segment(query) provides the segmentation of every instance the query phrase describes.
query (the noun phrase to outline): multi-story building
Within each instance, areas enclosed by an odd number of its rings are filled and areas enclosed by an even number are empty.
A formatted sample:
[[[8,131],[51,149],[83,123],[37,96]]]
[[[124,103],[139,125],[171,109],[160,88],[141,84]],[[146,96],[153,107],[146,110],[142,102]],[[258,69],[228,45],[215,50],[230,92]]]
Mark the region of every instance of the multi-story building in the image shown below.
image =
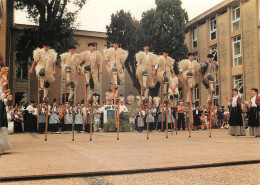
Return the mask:
[[[224,0],[224,1],[191,20],[187,24],[188,31],[186,35],[186,43],[190,51],[195,53],[199,62],[202,62],[207,59],[207,54],[211,53],[215,55],[214,60],[218,62],[219,66],[219,81],[216,87],[217,90],[214,95],[215,104],[226,105],[226,98],[231,97],[233,88],[237,88],[244,99],[248,99],[252,96],[250,92],[252,87],[260,89],[260,50],[259,46],[260,42],[260,0]],[[206,105],[207,103],[207,91],[198,79],[196,87],[196,98],[197,104]]]

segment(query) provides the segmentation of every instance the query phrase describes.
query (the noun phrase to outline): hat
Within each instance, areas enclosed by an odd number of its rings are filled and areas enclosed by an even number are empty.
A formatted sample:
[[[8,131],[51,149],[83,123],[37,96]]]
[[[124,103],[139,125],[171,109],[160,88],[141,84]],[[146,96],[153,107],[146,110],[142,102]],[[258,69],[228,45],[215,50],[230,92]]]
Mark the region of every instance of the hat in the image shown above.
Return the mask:
[[[213,58],[214,56],[212,54],[208,54],[207,57],[208,58]]]
[[[168,53],[169,55],[169,50],[165,48],[161,50],[163,51],[161,52]]]
[[[114,40],[113,43],[114,45],[115,43],[120,44],[120,42],[118,40]]]
[[[195,54],[191,52],[187,54],[189,55],[187,56],[192,56],[190,55],[195,56]]]
[[[43,44],[43,46],[50,46],[50,43],[48,41],[44,41]]]
[[[95,47],[95,43],[88,43],[88,47],[92,46]]]
[[[234,91],[238,92],[238,90],[236,89],[232,89],[232,93]]]
[[[76,46],[72,45],[71,45],[67,48],[72,49],[76,49]]]
[[[146,41],[144,44],[143,42],[143,47],[147,46],[150,47],[150,43],[149,45]]]
[[[109,91],[112,91],[112,89],[109,89]]]

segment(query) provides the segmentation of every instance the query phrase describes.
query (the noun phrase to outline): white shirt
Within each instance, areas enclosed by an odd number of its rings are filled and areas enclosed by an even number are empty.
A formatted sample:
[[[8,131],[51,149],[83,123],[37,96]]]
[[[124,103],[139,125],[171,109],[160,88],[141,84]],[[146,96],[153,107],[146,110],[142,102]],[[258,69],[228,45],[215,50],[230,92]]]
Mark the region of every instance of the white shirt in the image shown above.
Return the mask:
[[[232,107],[237,107],[237,103],[238,95],[232,98]]]
[[[26,109],[29,113],[33,113],[32,112],[34,109],[32,105],[28,105]]]
[[[256,102],[256,96],[254,96],[253,98],[252,96],[251,103],[252,101],[251,107],[257,107]]]
[[[128,112],[128,110],[126,106],[124,105],[120,105],[119,108],[119,113],[124,112]]]

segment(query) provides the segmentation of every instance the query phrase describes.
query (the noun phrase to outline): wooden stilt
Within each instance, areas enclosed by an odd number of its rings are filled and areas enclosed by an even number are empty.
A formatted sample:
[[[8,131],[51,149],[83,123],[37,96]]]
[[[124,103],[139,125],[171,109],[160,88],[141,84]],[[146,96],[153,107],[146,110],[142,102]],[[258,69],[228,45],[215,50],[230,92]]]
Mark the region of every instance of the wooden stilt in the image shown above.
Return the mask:
[[[171,108],[171,135],[173,135],[173,123],[172,116],[173,118],[172,111],[172,106]]]
[[[176,134],[177,136],[177,131],[178,129],[177,130],[178,124],[177,126],[178,122],[177,124],[177,119],[175,119],[175,124]]]
[[[66,98],[67,90],[66,77],[66,69],[65,71],[65,75],[64,79],[65,83],[64,81],[65,84],[64,89],[65,92],[64,97],[64,104],[65,108],[64,106],[65,109],[64,116],[64,125],[66,122],[66,112],[67,114],[66,107]]]
[[[161,108],[162,106],[161,114],[162,114],[161,118],[162,116],[161,121],[161,129],[163,132],[163,116],[164,118],[163,113],[164,98],[163,87],[164,89],[164,84],[162,81],[161,86]]]
[[[92,130],[93,120],[93,100],[91,103],[91,116],[90,129],[90,141],[92,141],[92,132],[93,128]]]
[[[210,129],[209,137],[211,137],[211,132],[212,118],[212,112],[214,103],[213,100],[213,93],[211,87],[210,88],[211,98],[210,111],[210,126],[208,127],[210,127],[209,131]]]
[[[75,128],[74,130],[75,126],[74,113],[74,109],[73,102],[71,102],[72,114],[72,141],[74,141],[74,140]]]
[[[47,100],[46,103],[46,107],[47,105],[46,112],[46,119],[45,132],[45,141],[47,141],[48,125],[48,121],[49,109],[49,104]]]
[[[190,109],[189,124],[189,137],[191,137],[191,130],[192,116],[192,104],[191,93],[190,80],[192,80],[188,78],[188,85],[189,97],[190,103],[189,101],[190,106],[189,104],[190,108]]]
[[[139,121],[139,125],[141,128],[141,121],[142,111],[143,99],[142,101],[143,93],[143,84],[141,81],[141,92],[140,101],[139,110],[140,114]]]
[[[83,131],[85,131],[85,129],[87,122],[87,116],[88,118],[87,113],[88,106],[87,99],[87,91],[86,78],[84,73],[84,81],[85,89],[84,87],[85,91],[84,101],[85,107],[85,122],[83,124]]]
[[[168,106],[168,87],[166,87],[166,94],[167,92],[166,97],[166,138],[168,138],[168,117],[169,113]],[[166,84],[165,84],[166,86],[168,85]]]
[[[116,99],[115,94],[116,96],[115,85],[115,80],[113,74],[111,73],[113,88],[114,102],[114,114],[115,126],[118,130],[119,128],[117,122],[117,112],[116,103]],[[119,137],[117,137],[117,140],[119,140]]]
[[[146,110],[147,114],[147,139],[149,139],[149,112],[150,112],[149,99],[147,102],[147,112]]]
[[[38,77],[38,103],[37,107],[38,105],[37,112],[37,131],[39,131],[39,116],[40,102],[40,80]]]
[[[117,113],[117,140],[119,140],[119,134],[120,124],[119,113],[120,109],[119,104],[119,100],[117,103],[117,110],[118,108]],[[119,96],[119,95],[118,94],[118,96]]]

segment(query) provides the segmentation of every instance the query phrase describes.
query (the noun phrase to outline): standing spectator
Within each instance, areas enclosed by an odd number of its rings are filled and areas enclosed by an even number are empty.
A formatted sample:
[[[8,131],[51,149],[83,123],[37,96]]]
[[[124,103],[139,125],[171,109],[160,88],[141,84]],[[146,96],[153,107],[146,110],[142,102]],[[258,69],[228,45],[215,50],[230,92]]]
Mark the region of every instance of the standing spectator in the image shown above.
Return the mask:
[[[230,121],[229,134],[233,136],[244,136],[246,135],[245,128],[243,124],[242,115],[241,103],[242,103],[241,99],[238,94],[238,90],[236,89],[232,89],[233,97],[229,99],[227,97],[228,106],[230,110]]]
[[[19,110],[19,107],[17,111],[16,109],[14,112],[14,132],[17,133],[22,132],[22,118],[21,114]]]
[[[199,106],[197,106],[193,112],[194,125],[194,129],[197,130],[198,130],[199,126],[201,126],[201,119],[200,121],[201,113],[202,113],[200,109],[199,111]]]
[[[228,109],[226,109],[224,113],[224,123],[222,127],[221,126],[222,130],[224,128],[229,128],[229,122],[230,114]]]
[[[221,105],[217,111],[218,126],[221,128],[222,126],[223,128],[224,118],[224,111],[222,106]]]
[[[56,103],[56,100],[54,100],[53,104],[50,109],[50,115],[51,113],[50,117],[49,124],[49,129],[53,135],[54,133],[59,134],[61,133],[59,132],[58,131],[58,125],[60,121],[58,116],[59,112],[59,108]]]
[[[178,117],[178,127],[177,127],[179,131],[182,126],[182,130],[185,130],[185,119],[184,115],[185,111],[185,107],[183,106],[183,102],[180,102],[180,104],[177,109]]]
[[[46,122],[46,118],[47,108],[45,103],[44,102],[42,103],[41,104],[39,112],[39,134],[43,134],[45,130]]]
[[[71,108],[69,103],[67,102],[66,101],[65,108],[66,113],[65,115],[65,119],[63,127],[63,131],[65,131],[65,134],[72,130],[72,108]]]
[[[35,127],[33,123],[34,123],[33,120],[33,115],[34,109],[33,105],[34,107],[34,103],[33,101],[29,101],[28,104],[27,108],[25,109],[28,111],[27,122],[25,126],[26,128],[25,130],[32,133],[33,132],[35,131]]]
[[[9,134],[13,134],[14,132],[14,118],[13,120],[14,116],[14,112],[12,104],[11,106],[8,106],[7,116],[8,126],[8,132]]]
[[[75,117],[75,132],[76,130],[78,134],[79,133],[82,131],[83,118],[83,114],[82,109],[80,103],[78,103],[76,108],[75,109],[75,113],[74,111]]]

